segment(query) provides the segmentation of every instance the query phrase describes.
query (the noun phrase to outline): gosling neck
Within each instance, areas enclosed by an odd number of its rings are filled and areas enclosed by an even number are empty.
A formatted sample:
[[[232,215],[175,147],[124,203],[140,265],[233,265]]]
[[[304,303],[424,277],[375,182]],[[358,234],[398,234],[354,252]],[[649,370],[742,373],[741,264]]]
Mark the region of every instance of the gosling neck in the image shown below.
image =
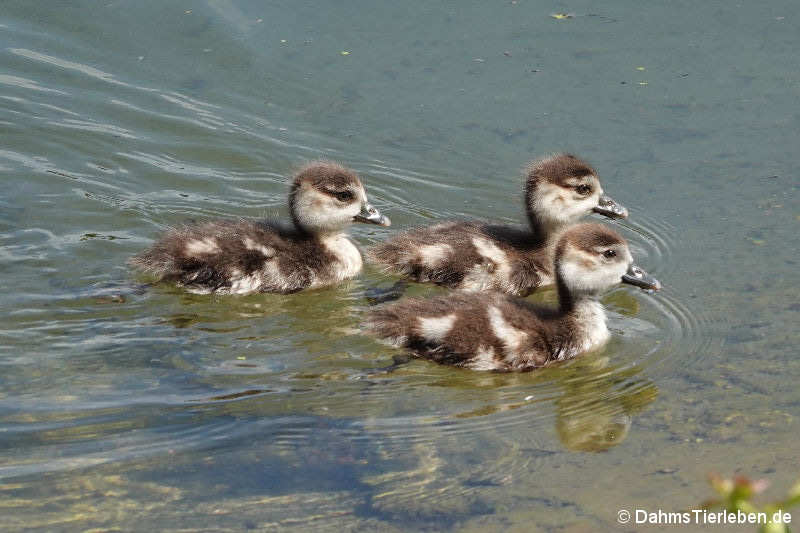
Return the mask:
[[[294,226],[298,233],[308,238],[313,238],[319,240],[327,240],[341,236],[346,236],[347,227],[329,227],[325,228],[321,227],[309,227],[301,222],[300,218],[293,213],[292,213],[291,217]]]
[[[569,288],[558,272],[556,275],[556,285],[558,293],[559,303],[559,310],[562,315],[574,314],[583,308],[592,307],[599,302],[599,294],[594,292],[574,291]]]
[[[526,210],[531,231],[538,243],[543,245],[556,243],[561,232],[565,225],[559,221],[543,217],[530,209]]]

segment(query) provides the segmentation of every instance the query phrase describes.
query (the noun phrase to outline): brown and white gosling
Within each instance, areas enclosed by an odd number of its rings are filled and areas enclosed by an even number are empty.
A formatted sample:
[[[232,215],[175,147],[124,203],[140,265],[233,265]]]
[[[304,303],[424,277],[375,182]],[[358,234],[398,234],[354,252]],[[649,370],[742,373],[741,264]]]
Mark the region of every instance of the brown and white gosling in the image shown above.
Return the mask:
[[[389,226],[391,222],[368,202],[365,190],[356,173],[334,162],[322,161],[308,164],[294,176],[288,196],[292,225],[272,220],[215,221],[173,228],[151,247],[130,260],[133,266],[158,276],[159,280],[174,282],[196,293],[247,294],[257,292],[291,293],[306,289],[332,285],[357,275],[362,270],[362,256],[344,231],[353,221]]]
[[[406,299],[374,309],[365,323],[367,331],[393,345],[405,348],[414,355],[441,363],[477,370],[512,371],[528,371],[545,366],[552,362],[566,360],[602,346],[609,338],[605,311],[598,299],[604,292],[620,282],[632,284],[647,289],[659,290],[660,283],[634,264],[626,242],[619,234],[601,224],[578,224],[566,230],[557,243],[555,254],[555,274],[559,300],[558,308],[538,307],[520,298],[496,293],[459,293],[428,299]]]
[[[604,194],[595,169],[578,157],[568,154],[559,154],[531,162],[526,170],[525,203],[529,228],[489,224],[478,221],[450,221],[405,232],[368,249],[366,255],[369,262],[377,264],[387,273],[399,275],[416,282],[429,282],[450,288],[469,290],[492,290],[525,296],[540,286],[553,283],[553,260],[554,246],[562,230],[592,211],[611,217],[625,218],[628,214],[626,209]]]

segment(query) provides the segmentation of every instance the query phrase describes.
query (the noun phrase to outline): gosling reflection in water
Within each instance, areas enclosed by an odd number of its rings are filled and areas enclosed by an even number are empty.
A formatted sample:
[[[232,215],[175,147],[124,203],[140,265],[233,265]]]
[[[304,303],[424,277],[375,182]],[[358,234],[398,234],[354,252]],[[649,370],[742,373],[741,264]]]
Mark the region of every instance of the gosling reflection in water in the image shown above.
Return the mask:
[[[373,488],[369,506],[379,512],[408,519],[456,520],[491,509],[496,498],[510,490],[535,490],[539,482],[537,476],[552,466],[564,463],[564,453],[604,452],[623,442],[629,433],[632,420],[655,400],[659,391],[651,380],[641,375],[641,367],[626,368],[609,364],[607,357],[589,356],[571,364],[552,367],[543,374],[494,374],[470,372],[440,374],[440,379],[428,385],[449,388],[447,397],[467,403],[477,395],[484,397],[495,394],[495,401],[482,402],[483,406],[452,415],[448,424],[420,424],[404,431],[415,436],[411,449],[388,445],[383,451],[394,463],[394,468],[387,472],[362,478],[364,484]],[[542,429],[552,401],[556,413],[555,430],[563,449],[547,437]]]
[[[561,389],[560,394],[554,403],[556,411],[556,430],[559,440],[568,450],[584,452],[603,452],[623,442],[627,436],[634,416],[642,412],[656,399],[658,392],[656,385],[648,378],[640,375],[641,367],[624,368],[609,365],[607,357],[593,357],[575,362],[569,366],[551,368],[547,376],[548,381],[553,380]],[[455,415],[459,419],[480,417],[522,408],[538,400],[535,396],[527,396],[524,400],[511,402],[498,402]],[[467,382],[459,381],[449,384],[454,387],[476,387],[475,379],[481,380],[483,386],[503,386],[502,379],[519,379],[507,374],[489,376],[475,376]]]
[[[658,394],[658,389],[650,379],[638,375],[641,371],[640,367],[617,370],[605,366],[588,373],[581,379],[564,379],[564,392],[555,402],[557,411],[556,430],[560,441],[568,450],[584,452],[604,452],[624,441],[628,434],[634,416],[642,412],[654,401]]]

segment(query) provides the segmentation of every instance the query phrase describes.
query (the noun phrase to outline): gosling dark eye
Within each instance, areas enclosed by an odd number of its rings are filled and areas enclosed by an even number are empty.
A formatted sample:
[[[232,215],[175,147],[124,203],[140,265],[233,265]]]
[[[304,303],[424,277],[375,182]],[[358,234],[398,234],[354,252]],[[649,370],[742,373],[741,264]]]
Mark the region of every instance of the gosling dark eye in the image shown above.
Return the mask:
[[[337,199],[338,200],[342,202],[349,202],[353,200],[354,196],[353,192],[349,191],[338,191],[333,193],[334,195]]]
[[[603,252],[603,256],[608,259],[616,257],[617,253],[615,250],[610,249]]]
[[[576,192],[582,195],[587,195],[591,193],[592,189],[589,185],[583,184],[582,184],[575,187]]]

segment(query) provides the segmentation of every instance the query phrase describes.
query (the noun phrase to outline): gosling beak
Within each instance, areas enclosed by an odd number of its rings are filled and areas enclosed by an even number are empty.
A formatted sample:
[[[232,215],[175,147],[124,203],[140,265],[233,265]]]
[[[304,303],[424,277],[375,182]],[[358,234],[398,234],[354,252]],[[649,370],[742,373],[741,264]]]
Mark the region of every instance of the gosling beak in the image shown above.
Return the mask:
[[[661,289],[661,285],[659,281],[638,266],[631,264],[628,268],[627,272],[621,278],[622,282],[636,286],[646,290],[654,290],[656,291]]]
[[[628,210],[623,206],[619,204],[610,197],[606,195],[601,195],[597,206],[593,208],[593,211],[611,218],[628,218]]]
[[[352,219],[357,222],[374,224],[382,226],[390,226],[391,222],[389,218],[383,215],[374,207],[365,201],[361,208],[361,212]]]

